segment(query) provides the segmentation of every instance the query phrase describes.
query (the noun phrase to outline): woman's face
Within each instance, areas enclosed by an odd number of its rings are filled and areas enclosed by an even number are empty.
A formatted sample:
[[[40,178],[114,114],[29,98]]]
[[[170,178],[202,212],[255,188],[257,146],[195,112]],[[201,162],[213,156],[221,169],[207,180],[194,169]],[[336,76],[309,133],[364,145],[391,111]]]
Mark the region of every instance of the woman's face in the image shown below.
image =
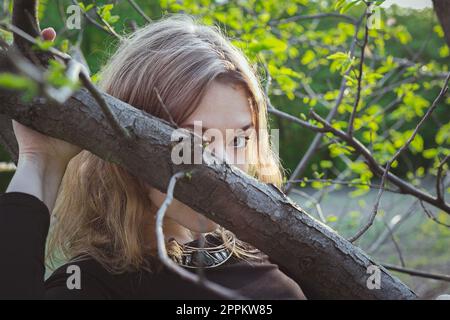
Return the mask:
[[[245,163],[245,158],[247,142],[255,136],[251,110],[246,92],[243,88],[229,84],[225,84],[215,81],[206,92],[204,97],[195,111],[180,127],[191,129],[201,121],[202,129],[204,133],[203,138],[209,143],[207,147],[219,158],[227,162],[235,165],[244,171],[248,168]],[[214,231],[218,225],[179,201],[174,199],[166,211],[166,216],[192,231],[202,233]],[[150,195],[151,201],[158,207],[160,207],[165,198],[165,194],[151,187]]]

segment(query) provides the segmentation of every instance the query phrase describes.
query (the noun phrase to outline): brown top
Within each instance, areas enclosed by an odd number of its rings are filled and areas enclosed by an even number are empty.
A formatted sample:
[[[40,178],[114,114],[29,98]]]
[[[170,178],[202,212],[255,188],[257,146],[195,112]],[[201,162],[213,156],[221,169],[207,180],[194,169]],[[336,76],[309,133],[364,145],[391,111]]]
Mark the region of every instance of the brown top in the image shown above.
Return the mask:
[[[177,274],[161,265],[156,257],[149,257],[151,266],[160,266],[153,268],[153,272],[146,271],[130,272],[119,274],[110,273],[93,259],[88,258],[82,261],[67,263],[58,269],[44,282],[44,261],[45,243],[49,227],[49,211],[45,204],[37,198],[29,194],[18,192],[0,194],[0,253],[3,258],[0,267],[0,298],[68,299],[221,299],[208,290],[182,278]],[[250,262],[232,259],[217,267],[204,269],[205,276],[209,280],[236,291],[242,296],[252,299],[305,299],[301,289],[295,282],[279,270],[278,266],[270,262],[266,255],[262,262]],[[80,287],[76,287],[73,276],[79,272]],[[196,270],[188,268],[192,273]]]

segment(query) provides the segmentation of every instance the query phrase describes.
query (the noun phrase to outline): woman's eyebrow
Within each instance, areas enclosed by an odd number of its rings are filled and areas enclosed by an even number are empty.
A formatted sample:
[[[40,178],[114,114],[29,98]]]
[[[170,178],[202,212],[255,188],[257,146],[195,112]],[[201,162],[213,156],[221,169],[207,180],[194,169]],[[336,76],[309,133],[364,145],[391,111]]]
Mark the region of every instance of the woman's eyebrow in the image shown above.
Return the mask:
[[[244,125],[244,126],[240,128],[240,130],[245,131],[249,129],[254,127],[253,123],[248,123],[250,124]],[[184,128],[194,129],[196,127],[200,127],[200,126],[196,126],[193,124],[186,124],[181,126],[181,127]],[[205,132],[207,130],[212,129],[204,126],[201,126],[202,129],[202,132]]]
[[[251,128],[255,128],[254,127],[253,123],[250,123],[246,125],[241,128],[241,130],[245,131]]]

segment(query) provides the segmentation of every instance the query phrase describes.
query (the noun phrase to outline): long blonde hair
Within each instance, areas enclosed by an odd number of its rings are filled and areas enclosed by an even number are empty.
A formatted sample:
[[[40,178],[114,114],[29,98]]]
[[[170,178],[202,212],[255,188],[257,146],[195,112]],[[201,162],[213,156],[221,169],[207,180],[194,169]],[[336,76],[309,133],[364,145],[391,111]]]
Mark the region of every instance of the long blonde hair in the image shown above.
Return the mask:
[[[172,119],[181,124],[195,109],[213,80],[240,85],[248,94],[256,130],[268,128],[266,101],[254,68],[249,63],[242,52],[231,44],[217,27],[201,25],[194,17],[186,15],[172,15],[145,26],[122,40],[118,49],[101,72],[99,86],[107,93],[155,116],[169,120],[168,110]],[[54,210],[54,220],[49,237],[48,250],[49,261],[54,265],[60,261],[82,256],[88,256],[95,259],[112,272],[120,272],[142,268],[146,263],[146,255],[155,250],[154,237],[148,233],[154,230],[150,217],[157,209],[150,201],[145,183],[118,165],[107,162],[85,150],[70,161],[63,179]],[[268,135],[257,135],[259,147],[250,149],[257,160],[248,173],[265,182],[281,186],[282,176],[278,160],[272,151]],[[244,242],[234,248],[234,254],[239,257],[251,256]],[[228,232],[221,227],[219,232],[223,235]]]

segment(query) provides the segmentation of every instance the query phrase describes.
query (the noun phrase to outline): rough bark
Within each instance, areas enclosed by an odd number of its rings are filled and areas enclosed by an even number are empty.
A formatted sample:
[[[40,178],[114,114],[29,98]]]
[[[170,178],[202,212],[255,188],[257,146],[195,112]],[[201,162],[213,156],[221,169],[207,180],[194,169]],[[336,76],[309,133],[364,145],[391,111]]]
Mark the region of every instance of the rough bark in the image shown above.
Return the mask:
[[[450,46],[450,1],[446,0],[433,0],[433,4],[435,12],[442,27],[444,31],[444,34],[447,45]]]
[[[241,239],[254,245],[263,251],[300,285],[309,298],[334,299],[415,299],[415,295],[411,290],[380,265],[381,289],[370,290],[367,285],[368,278],[367,267],[377,265],[370,257],[326,226],[310,216],[288,198],[276,187],[259,182],[238,169],[227,165],[175,165],[171,160],[172,141],[171,136],[173,129],[169,124],[104,93],[104,97],[121,125],[132,132],[133,140],[118,137],[109,124],[96,102],[86,90],[82,88],[62,106],[42,98],[36,98],[30,103],[23,102],[17,93],[0,89],[0,113],[8,116],[2,118],[0,130],[3,143],[14,159],[17,155],[17,146],[8,117],[12,118],[45,134],[68,141],[94,153],[103,159],[117,163],[159,190],[165,191],[171,176],[179,170],[192,170],[192,178],[179,181],[174,192],[176,198],[233,232]]]

